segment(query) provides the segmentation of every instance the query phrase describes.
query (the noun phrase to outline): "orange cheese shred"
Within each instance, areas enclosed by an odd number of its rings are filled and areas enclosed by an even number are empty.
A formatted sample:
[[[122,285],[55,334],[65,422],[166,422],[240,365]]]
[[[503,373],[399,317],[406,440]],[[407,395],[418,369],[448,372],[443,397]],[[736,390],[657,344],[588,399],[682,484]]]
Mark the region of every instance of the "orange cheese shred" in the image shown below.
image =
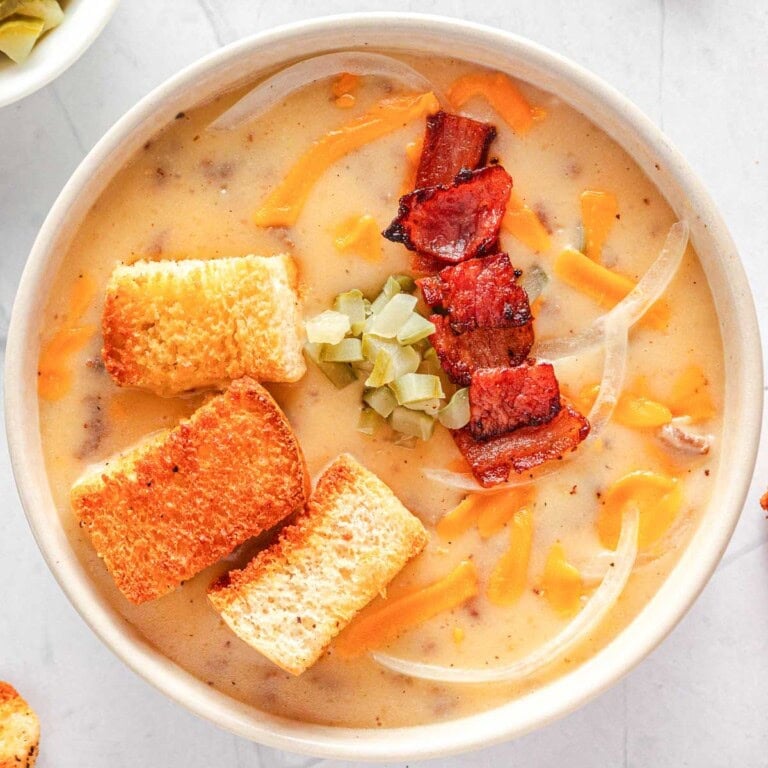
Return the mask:
[[[670,409],[675,416],[689,416],[694,423],[709,420],[717,413],[710,394],[708,380],[703,370],[697,365],[691,364],[682,371],[673,383],[672,394],[670,401]]]
[[[560,542],[556,542],[551,548],[546,561],[541,583],[541,588],[549,604],[556,612],[565,617],[574,615],[581,606],[581,596],[584,590],[584,584],[580,572],[566,560],[564,549]]]
[[[483,97],[512,129],[519,134],[524,134],[529,131],[535,121],[543,119],[546,113],[542,108],[531,106],[511,78],[499,72],[482,72],[468,74],[458,78],[452,85],[448,93],[448,99],[457,109],[477,95]]]
[[[394,599],[382,601],[361,613],[343,632],[335,642],[336,651],[344,658],[350,658],[389,644],[406,631],[444,612],[451,611],[478,593],[478,579],[475,565],[469,560],[463,560],[453,571],[434,583],[407,592]]]
[[[72,385],[73,373],[71,369],[71,357],[86,345],[96,332],[96,326],[92,325],[65,327],[56,332],[43,347],[40,356],[38,366],[38,394],[44,399],[51,401],[60,399],[68,393]]]
[[[410,142],[405,146],[406,164],[406,168],[400,190],[400,196],[404,195],[414,190],[416,183],[416,177],[421,155],[423,148],[423,137],[418,140]]]
[[[530,504],[534,498],[535,492],[532,486],[523,486],[504,492],[487,495],[477,518],[477,527],[481,538],[488,538],[503,529],[520,509]]]
[[[487,595],[490,602],[499,606],[509,606],[519,599],[525,590],[533,538],[533,521],[531,512],[525,507],[515,512],[510,523],[511,531],[511,541],[510,546],[497,562],[490,576],[487,589]]]
[[[584,254],[593,261],[600,262],[603,246],[611,229],[615,223],[618,212],[618,201],[614,193],[592,190],[585,190],[580,196],[585,245]]]
[[[381,101],[366,113],[333,130],[316,140],[292,167],[282,181],[267,197],[260,208],[254,214],[254,222],[260,227],[289,226],[295,224],[312,188],[330,166],[351,152],[402,127],[411,121],[439,110],[439,102],[432,92],[422,94],[394,97]]]
[[[38,363],[38,393],[41,398],[51,401],[61,399],[71,390],[73,374],[71,368],[71,357],[86,345],[96,332],[96,325],[79,323],[92,303],[97,290],[95,280],[82,273],[74,283],[69,297],[67,313],[63,325],[42,347]]]
[[[683,501],[682,486],[677,478],[659,473],[643,470],[637,470],[629,473],[613,483],[603,496],[603,503],[597,518],[597,531],[601,542],[607,549],[615,549],[620,532],[623,510],[627,504],[637,505],[640,515],[640,524],[638,538],[638,547],[645,549],[660,539],[669,528],[681,509]]]
[[[655,428],[668,423],[672,420],[673,415],[670,409],[662,403],[644,394],[640,394],[632,390],[625,390],[620,396],[615,407],[612,418],[616,422],[624,426],[637,429]],[[590,410],[599,392],[599,383],[582,387],[576,403],[587,412]]]
[[[502,220],[502,228],[525,245],[534,252],[542,252],[549,249],[551,240],[549,234],[536,213],[523,202],[513,191],[510,196],[505,215]]]
[[[584,293],[606,309],[611,309],[623,299],[636,285],[630,278],[615,272],[593,261],[577,250],[566,248],[555,260],[554,271],[562,280],[572,287]],[[670,306],[661,298],[648,311],[640,322],[645,325],[662,330],[669,322]]]
[[[382,253],[380,229],[375,220],[369,213],[359,216],[354,216],[341,223],[335,232],[334,243],[335,248],[342,253],[351,252],[362,256],[369,261],[376,261],[381,258]]]
[[[471,528],[477,521],[483,506],[483,494],[469,494],[452,510],[445,515],[436,525],[436,531],[441,538],[448,540],[454,540]]]

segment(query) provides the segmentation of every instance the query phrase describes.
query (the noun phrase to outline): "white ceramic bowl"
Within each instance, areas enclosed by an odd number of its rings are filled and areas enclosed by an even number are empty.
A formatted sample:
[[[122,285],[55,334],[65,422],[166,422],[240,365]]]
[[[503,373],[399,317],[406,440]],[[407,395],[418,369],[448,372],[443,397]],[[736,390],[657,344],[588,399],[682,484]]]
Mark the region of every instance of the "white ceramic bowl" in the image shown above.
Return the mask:
[[[119,0],[69,0],[63,3],[64,17],[60,25],[47,33],[35,46],[28,59],[19,65],[2,56],[0,63],[0,107],[10,104],[38,90],[60,75],[75,62],[96,39],[117,8]]]
[[[589,72],[532,43],[509,34],[455,20],[413,15],[374,14],[327,18],[276,29],[233,44],[188,67],[145,98],[109,131],[82,163],[63,190],[40,231],[21,281],[9,332],[6,369],[6,422],[14,471],[24,507],[41,550],[68,597],[96,633],[128,665],[171,698],[221,726],[243,736],[275,747],[322,756],[353,759],[410,759],[432,757],[492,744],[521,734],[564,715],[606,689],[646,656],[683,616],[710,577],[727,544],[743,505],[756,456],[763,391],[760,343],[751,293],[734,245],[712,201],[680,155],[652,123],[628,101]],[[709,506],[690,544],[667,581],[634,621],[610,644],[579,668],[530,694],[492,710],[456,721],[392,730],[346,729],[290,721],[258,712],[212,689],[168,660],[136,634],[100,594],[76,558],[60,524],[47,483],[38,428],[38,408],[35,387],[42,306],[73,231],[111,177],[140,146],[177,113],[280,62],[330,50],[366,46],[448,54],[504,70],[562,98],[586,114],[630,153],[663,193],[676,213],[690,222],[692,238],[714,294],[726,353],[725,425],[721,448],[724,459]]]

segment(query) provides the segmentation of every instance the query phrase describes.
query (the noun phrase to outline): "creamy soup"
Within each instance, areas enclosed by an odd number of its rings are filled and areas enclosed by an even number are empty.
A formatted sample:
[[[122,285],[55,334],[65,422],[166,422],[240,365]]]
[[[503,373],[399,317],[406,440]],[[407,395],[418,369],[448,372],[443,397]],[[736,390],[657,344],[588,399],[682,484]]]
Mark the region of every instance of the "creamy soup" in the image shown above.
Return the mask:
[[[366,654],[344,659],[332,646],[316,665],[297,678],[282,671],[232,634],[206,600],[206,587],[224,570],[243,565],[268,536],[245,546],[166,597],[137,607],[123,599],[69,510],[69,487],[89,466],[191,413],[207,395],[166,398],[115,386],[101,364],[99,327],[105,282],[116,264],[138,261],[290,252],[299,266],[304,317],[329,309],[337,293],[357,287],[374,297],[389,274],[411,273],[411,253],[382,237],[354,239],[354,225],[367,214],[379,232],[390,223],[413,170],[412,147],[424,133],[423,115],[345,155],[319,177],[293,227],[259,227],[253,214],[313,141],[358,116],[400,87],[380,77],[363,77],[340,96],[338,78],[324,79],[290,95],[267,115],[225,132],[206,129],[248,89],[225,95],[181,114],[146,144],[116,176],[82,221],[65,258],[47,306],[40,378],[41,431],[52,491],[72,546],[99,589],[130,625],[161,653],[219,691],[259,710],[299,720],[343,726],[391,727],[450,719],[489,708],[523,694],[576,667],[613,639],[651,598],[676,563],[709,499],[719,455],[723,390],[722,346],[712,298],[696,254],[690,248],[664,297],[664,322],[641,321],[631,332],[624,390],[614,417],[603,433],[522,491],[510,492],[495,532],[469,515],[446,534],[435,526],[469,494],[424,475],[425,468],[465,471],[449,431],[438,425],[431,440],[401,443],[385,430],[368,437],[357,430],[363,383],[337,389],[310,361],[305,377],[296,384],[268,385],[295,429],[313,476],[341,452],[348,451],[383,479],[430,531],[430,544],[390,584],[390,596],[443,577],[469,557],[480,575],[477,596],[410,629],[385,649],[389,655],[457,668],[494,668],[520,659],[559,633],[588,602],[611,562],[599,526],[607,493],[623,487],[650,522],[629,583],[606,620],[577,646],[533,674],[510,683],[471,685],[427,681],[390,672]],[[532,216],[533,237],[502,228],[500,246],[523,273],[538,265],[550,278],[534,308],[536,340],[573,335],[606,311],[585,281],[565,281],[553,266],[564,250],[590,248],[584,237],[602,237],[585,227],[581,193],[597,190],[610,211],[599,259],[604,268],[637,282],[657,256],[675,217],[656,188],[624,151],[581,114],[547,93],[518,82],[520,93],[537,108],[531,130],[518,135],[481,94],[466,101],[463,114],[494,124],[499,133],[489,152],[512,175],[518,208]],[[561,390],[586,414],[603,372],[601,347],[555,363]],[[491,577],[508,550],[528,546],[519,536],[522,523],[528,526],[530,550],[520,594],[507,601],[489,597]],[[668,520],[643,501],[648,485],[618,482],[639,469],[678,484]],[[478,70],[457,60],[401,57],[446,93],[458,77]],[[710,436],[708,453],[680,450],[659,439],[659,428],[673,416],[681,429]],[[336,242],[342,232],[353,242],[343,251]],[[527,508],[525,520],[511,513]]]

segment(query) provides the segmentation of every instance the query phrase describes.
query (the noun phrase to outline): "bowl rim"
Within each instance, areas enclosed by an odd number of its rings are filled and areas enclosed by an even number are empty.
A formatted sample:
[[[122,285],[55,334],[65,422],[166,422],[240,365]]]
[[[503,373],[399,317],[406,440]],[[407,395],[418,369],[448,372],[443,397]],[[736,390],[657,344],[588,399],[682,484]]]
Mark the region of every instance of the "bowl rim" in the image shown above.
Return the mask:
[[[0,108],[14,103],[36,92],[56,79],[78,60],[96,40],[118,7],[120,0],[99,0],[95,2],[81,0],[77,3],[69,3],[73,8],[64,8],[64,18],[61,24],[46,34],[40,42],[43,47],[39,49],[37,44],[31,53],[44,56],[38,61],[33,60],[14,65],[8,65],[7,70],[11,75],[0,82]],[[49,46],[45,46],[48,37],[63,33],[68,33],[72,27],[72,46],[57,46],[49,53]],[[81,17],[85,22],[78,25],[76,35],[72,25]],[[83,5],[89,5],[89,14],[84,13]],[[32,65],[25,71],[27,64]],[[26,76],[30,73],[35,76]]]
[[[12,466],[23,507],[40,550],[68,599],[99,638],[136,673],[189,710],[239,735],[273,747],[323,757],[363,760],[421,759],[447,755],[504,741],[561,718],[607,689],[650,653],[686,613],[715,569],[727,545],[744,504],[756,458],[761,421],[758,417],[763,402],[761,348],[756,314],[748,282],[731,237],[703,185],[664,135],[637,107],[595,75],[558,54],[517,35],[457,19],[422,14],[366,13],[337,15],[296,22],[252,35],[218,50],[189,65],[145,96],[104,135],[75,171],[51,209],[37,237],[18,288],[8,334],[5,369],[5,420]],[[616,125],[637,138],[639,147],[652,148],[662,176],[651,180],[663,195],[662,183],[676,185],[688,214],[692,214],[717,246],[716,267],[727,284],[728,314],[718,312],[724,337],[723,322],[739,328],[725,354],[727,401],[750,403],[751,411],[738,411],[724,426],[724,435],[738,434],[741,463],[719,468],[714,494],[724,497],[717,516],[708,515],[706,532],[698,529],[673,571],[645,607],[613,641],[574,670],[524,696],[487,711],[447,722],[380,730],[324,726],[289,720],[265,713],[256,720],[249,708],[210,688],[151,647],[115,610],[108,610],[76,562],[67,561],[60,534],[47,519],[52,503],[41,455],[36,395],[30,385],[29,347],[41,305],[37,300],[59,227],[93,174],[152,116],[215,70],[231,72],[236,61],[270,46],[288,48],[315,35],[327,39],[316,51],[338,48],[336,41],[347,33],[407,37],[418,32],[445,41],[458,39],[469,47],[503,50],[507,58],[524,60],[559,82],[567,83],[605,109],[608,117],[593,122],[611,135]],[[739,363],[733,372],[728,361]]]

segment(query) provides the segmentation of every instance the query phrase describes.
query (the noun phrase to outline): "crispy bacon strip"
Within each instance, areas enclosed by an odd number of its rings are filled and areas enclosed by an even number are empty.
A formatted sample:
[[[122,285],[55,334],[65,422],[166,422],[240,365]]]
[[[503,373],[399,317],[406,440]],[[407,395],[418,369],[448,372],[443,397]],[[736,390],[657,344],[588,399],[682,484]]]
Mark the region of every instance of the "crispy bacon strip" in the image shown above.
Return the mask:
[[[484,441],[522,427],[542,425],[552,420],[561,410],[559,386],[552,365],[544,364],[526,364],[512,368],[479,369],[474,372],[469,390],[470,413],[469,431],[475,440]]]
[[[459,449],[472,468],[473,474],[481,485],[487,487],[506,482],[511,472],[522,473],[553,459],[560,459],[569,451],[574,450],[587,436],[590,429],[588,421],[568,403],[564,403],[558,415],[545,425],[532,427],[524,427],[485,442],[475,441],[468,426],[452,432],[454,439]]]
[[[461,171],[450,186],[436,186],[417,190],[401,197],[398,215],[382,235],[389,240],[400,243],[424,256],[455,264],[465,260],[493,252],[496,248],[500,226],[512,188],[512,179],[502,166],[486,167],[476,171]]]
[[[458,333],[479,327],[498,328],[521,326],[531,322],[532,318],[527,294],[517,280],[521,273],[513,267],[507,254],[502,253],[484,258],[468,260],[452,267],[446,267],[437,275],[417,280],[426,302],[433,307],[438,307],[448,312],[452,329]]]
[[[457,335],[451,328],[449,317],[433,314],[430,319],[437,329],[430,337],[430,341],[436,352],[443,368],[454,382],[462,386],[469,386],[474,371],[481,368],[493,368],[519,365],[525,361],[534,341],[532,323],[508,328],[477,328]]]
[[[486,165],[490,145],[496,136],[496,130],[494,126],[457,115],[440,111],[426,118],[426,129],[422,152],[416,175],[416,189],[441,185],[450,186],[459,172],[463,170],[474,170]]]

